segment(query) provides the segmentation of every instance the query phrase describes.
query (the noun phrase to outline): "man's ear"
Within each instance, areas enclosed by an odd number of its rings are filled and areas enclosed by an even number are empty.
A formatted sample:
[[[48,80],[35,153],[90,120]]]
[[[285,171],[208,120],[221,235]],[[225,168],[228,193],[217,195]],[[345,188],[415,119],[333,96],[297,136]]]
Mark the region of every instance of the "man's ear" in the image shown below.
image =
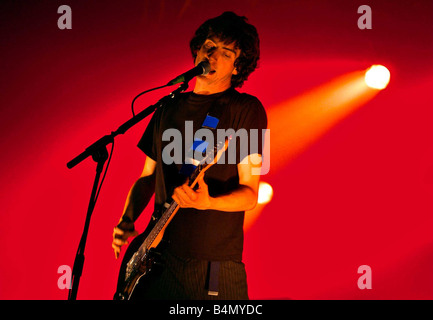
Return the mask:
[[[232,71],[232,75],[237,75],[238,73],[237,68],[234,68],[233,73]]]

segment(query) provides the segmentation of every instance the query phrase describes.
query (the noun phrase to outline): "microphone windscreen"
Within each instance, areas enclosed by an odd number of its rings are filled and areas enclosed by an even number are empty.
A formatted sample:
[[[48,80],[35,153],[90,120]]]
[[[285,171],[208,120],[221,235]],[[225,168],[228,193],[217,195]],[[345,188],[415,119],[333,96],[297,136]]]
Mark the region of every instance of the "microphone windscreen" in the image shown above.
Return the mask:
[[[198,64],[203,68],[203,72],[202,75],[206,75],[210,72],[211,68],[210,63],[206,60],[203,61]]]

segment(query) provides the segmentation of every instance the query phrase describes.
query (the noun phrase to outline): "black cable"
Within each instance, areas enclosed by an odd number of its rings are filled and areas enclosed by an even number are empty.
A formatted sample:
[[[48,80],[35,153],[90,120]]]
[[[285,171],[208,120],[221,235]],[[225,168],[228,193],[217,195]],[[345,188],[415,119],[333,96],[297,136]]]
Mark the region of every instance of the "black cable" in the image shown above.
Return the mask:
[[[153,88],[142,92],[135,97],[132,102],[131,107],[132,112],[133,116],[135,116],[134,107],[134,103],[136,99],[142,95],[151,91],[163,88],[169,86],[168,84],[166,85],[165,85]]]
[[[108,160],[105,170],[97,191],[96,195],[94,199],[94,204],[95,206],[103,183],[106,176],[111,159],[113,154],[114,146],[114,139],[113,139],[109,157]],[[165,85],[146,90],[137,95],[133,100],[131,106],[133,116],[135,116],[134,107],[134,103],[137,98],[146,93],[169,86],[168,84],[166,85]]]

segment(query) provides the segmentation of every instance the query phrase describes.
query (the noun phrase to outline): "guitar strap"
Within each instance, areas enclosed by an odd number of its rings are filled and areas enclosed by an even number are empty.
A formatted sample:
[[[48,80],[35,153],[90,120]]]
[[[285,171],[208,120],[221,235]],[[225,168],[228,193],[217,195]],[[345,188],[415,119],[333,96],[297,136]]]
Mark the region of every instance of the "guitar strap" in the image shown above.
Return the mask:
[[[212,146],[209,146],[209,144],[206,140],[196,139],[195,138],[188,152],[185,157],[185,161],[180,170],[180,174],[189,177],[193,173],[197,166],[200,161],[199,159],[195,159],[194,156],[201,154],[205,154],[209,147],[213,149],[218,141]],[[215,140],[217,136],[216,134],[218,125],[223,111],[228,101],[226,94],[224,94],[214,101],[207,114],[202,124],[201,128],[207,129],[211,130]]]

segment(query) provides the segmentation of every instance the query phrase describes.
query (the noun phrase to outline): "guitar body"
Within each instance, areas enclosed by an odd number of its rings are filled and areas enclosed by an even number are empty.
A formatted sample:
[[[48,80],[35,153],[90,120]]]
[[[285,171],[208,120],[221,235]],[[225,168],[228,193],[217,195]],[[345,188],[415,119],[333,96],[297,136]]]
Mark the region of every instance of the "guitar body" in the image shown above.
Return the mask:
[[[132,242],[129,245],[126,251],[122,261],[119,273],[116,292],[114,296],[114,300],[125,300],[130,299],[131,295],[135,288],[135,285],[140,278],[145,273],[144,271],[142,275],[138,274],[134,277],[134,280],[129,283],[125,282],[126,278],[126,272],[127,264],[130,260],[134,254],[139,248],[143,242],[146,236],[145,232],[134,238]]]
[[[142,259],[132,273],[128,276],[128,263],[130,263],[140,248],[154,226],[151,222],[144,232],[135,237],[128,246],[122,261],[119,273],[116,292],[114,296],[114,300],[130,300],[136,292],[135,288],[145,282],[145,280],[155,268],[155,266],[160,264],[158,257],[159,253],[157,248],[162,238],[162,232],[160,235],[155,241],[152,248],[149,249],[143,261]]]

